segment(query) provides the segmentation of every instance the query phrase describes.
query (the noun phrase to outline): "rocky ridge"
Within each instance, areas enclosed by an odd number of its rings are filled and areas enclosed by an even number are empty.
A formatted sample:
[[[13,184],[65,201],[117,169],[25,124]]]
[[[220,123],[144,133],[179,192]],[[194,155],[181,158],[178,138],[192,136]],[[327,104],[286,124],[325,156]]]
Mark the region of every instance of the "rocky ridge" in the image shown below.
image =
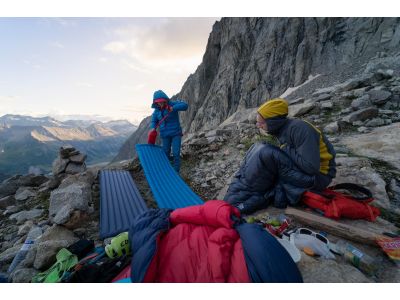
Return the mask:
[[[183,99],[188,102],[189,108],[181,117],[181,123],[185,134],[214,129],[236,112],[247,108],[256,107],[269,98],[273,98],[283,94],[288,88],[298,86],[305,82],[312,76],[319,76],[306,86],[316,89],[342,82],[358,74],[365,69],[364,65],[374,59],[377,55],[393,58],[400,44],[400,18],[224,18],[215,23],[209,38],[202,62],[194,73],[190,75],[179,92],[171,98]],[[120,151],[116,160],[128,159],[135,156],[135,148],[123,146]],[[138,133],[130,137],[126,143],[132,145],[133,141],[146,142],[146,136]],[[149,95],[149,106],[151,101],[151,95]]]

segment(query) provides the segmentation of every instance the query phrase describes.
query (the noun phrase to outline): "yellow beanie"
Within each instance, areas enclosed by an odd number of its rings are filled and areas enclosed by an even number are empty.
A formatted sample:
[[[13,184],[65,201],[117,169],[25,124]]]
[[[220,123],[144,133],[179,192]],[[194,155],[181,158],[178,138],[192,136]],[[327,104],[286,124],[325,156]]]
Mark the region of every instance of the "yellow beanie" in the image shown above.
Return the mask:
[[[278,116],[283,116],[288,114],[288,104],[286,100],[281,98],[274,98],[276,99],[269,100],[260,106],[257,111],[264,119],[266,119]]]

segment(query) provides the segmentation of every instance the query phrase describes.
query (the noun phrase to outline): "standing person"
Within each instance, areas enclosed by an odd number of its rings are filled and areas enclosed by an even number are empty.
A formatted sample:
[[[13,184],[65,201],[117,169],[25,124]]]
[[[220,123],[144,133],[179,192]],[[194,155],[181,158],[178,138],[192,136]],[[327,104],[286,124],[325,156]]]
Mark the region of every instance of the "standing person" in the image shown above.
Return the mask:
[[[280,148],[266,143],[256,143],[248,150],[241,166],[230,185],[224,200],[231,204],[237,206],[245,215],[273,202],[276,207],[284,208],[288,204],[294,205],[298,203],[304,191],[309,190],[319,192],[328,186],[336,174],[335,153],[334,148],[323,133],[311,124],[303,120],[287,118],[288,112],[288,103],[283,99],[277,98],[266,102],[257,109],[257,121],[256,125],[260,130],[277,137],[280,143]]]
[[[151,130],[155,130],[158,123],[160,130],[160,135],[162,142],[162,147],[168,158],[170,158],[171,148],[172,146],[173,162],[173,167],[179,174],[180,168],[180,153],[182,133],[182,129],[180,125],[179,115],[178,112],[187,110],[188,104],[182,101],[172,101],[162,90],[154,91],[152,108],[154,108],[154,111],[152,115],[151,126],[150,124]]]

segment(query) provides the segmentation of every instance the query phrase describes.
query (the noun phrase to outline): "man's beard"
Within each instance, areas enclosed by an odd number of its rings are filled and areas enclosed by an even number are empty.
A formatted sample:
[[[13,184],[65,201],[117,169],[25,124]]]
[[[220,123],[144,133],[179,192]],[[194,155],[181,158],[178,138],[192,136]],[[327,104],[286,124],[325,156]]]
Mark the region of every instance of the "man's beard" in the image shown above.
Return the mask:
[[[270,136],[270,135],[267,131],[262,128],[259,128],[259,131],[261,135],[266,136]]]

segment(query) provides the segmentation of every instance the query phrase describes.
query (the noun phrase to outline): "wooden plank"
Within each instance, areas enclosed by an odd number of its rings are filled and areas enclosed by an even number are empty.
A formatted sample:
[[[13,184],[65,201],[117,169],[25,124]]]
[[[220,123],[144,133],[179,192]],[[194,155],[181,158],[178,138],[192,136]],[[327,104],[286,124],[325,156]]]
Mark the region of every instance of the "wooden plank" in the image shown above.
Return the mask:
[[[341,223],[337,221],[321,216],[294,208],[289,207],[285,209],[285,214],[290,217],[302,224],[324,231],[336,236],[341,237],[345,239],[357,242],[372,245],[378,247],[380,246],[376,242],[376,237],[383,237],[381,235],[346,224]]]

